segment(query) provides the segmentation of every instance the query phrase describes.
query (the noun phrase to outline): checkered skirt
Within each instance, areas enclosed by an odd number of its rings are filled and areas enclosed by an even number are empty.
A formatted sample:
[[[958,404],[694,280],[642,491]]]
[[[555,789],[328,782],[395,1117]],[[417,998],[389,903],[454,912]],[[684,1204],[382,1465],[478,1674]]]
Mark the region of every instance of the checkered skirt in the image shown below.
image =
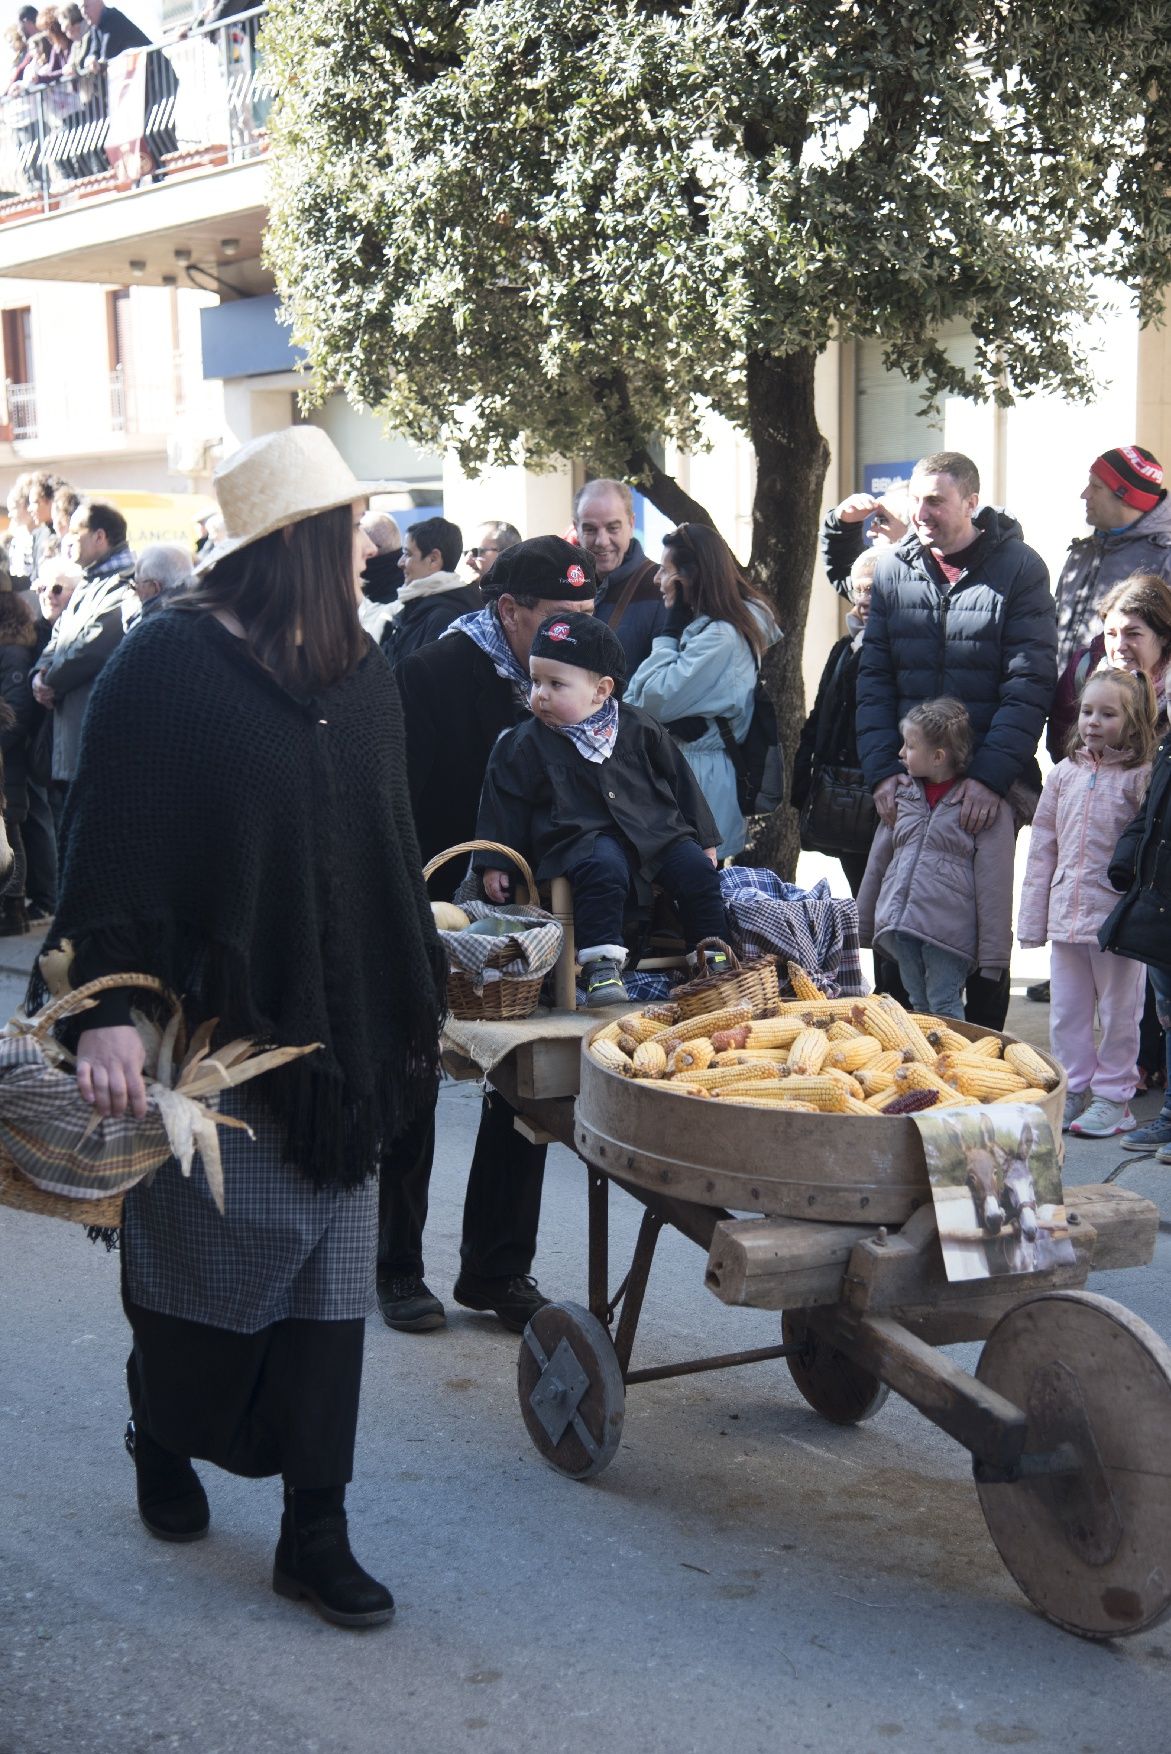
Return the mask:
[[[222,1094],[220,1110],[248,1121],[256,1138],[234,1128],[220,1128],[226,1212],[219,1215],[198,1165],[187,1179],[173,1157],[126,1195],[122,1234],[127,1290],[132,1302],[167,1315],[247,1334],[288,1318],[339,1322],[364,1317],[374,1300],[378,1185],[374,1175],[354,1189],[318,1190],[284,1157],[280,1132],[253,1092],[243,1088]]]

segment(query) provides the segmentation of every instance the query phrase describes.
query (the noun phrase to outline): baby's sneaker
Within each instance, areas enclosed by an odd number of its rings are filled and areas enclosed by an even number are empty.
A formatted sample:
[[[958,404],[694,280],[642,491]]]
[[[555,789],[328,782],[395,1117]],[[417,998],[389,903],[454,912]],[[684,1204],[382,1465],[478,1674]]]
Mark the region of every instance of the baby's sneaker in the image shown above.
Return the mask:
[[[1087,1091],[1069,1091],[1065,1100],[1063,1116],[1063,1131],[1069,1131],[1073,1123],[1082,1113],[1086,1103]]]
[[[599,1008],[629,1002],[630,996],[623,982],[618,961],[608,958],[596,958],[589,963],[584,972],[586,983],[586,1004],[588,1008]]]
[[[1131,1131],[1137,1126],[1126,1102],[1113,1101],[1101,1096],[1093,1096],[1085,1111],[1071,1123],[1069,1130],[1072,1134],[1082,1137],[1103,1138]]]

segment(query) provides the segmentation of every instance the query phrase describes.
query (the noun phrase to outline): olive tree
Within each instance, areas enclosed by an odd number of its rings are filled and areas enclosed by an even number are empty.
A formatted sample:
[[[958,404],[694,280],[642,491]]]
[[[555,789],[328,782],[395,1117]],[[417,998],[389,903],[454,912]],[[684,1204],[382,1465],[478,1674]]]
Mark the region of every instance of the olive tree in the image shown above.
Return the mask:
[[[879,337],[888,365],[921,382],[927,398],[945,393],[1007,401],[1038,390],[1084,395],[1091,377],[1079,340],[1106,276],[1131,289],[1143,322],[1157,311],[1171,256],[1165,177],[1171,117],[1164,94],[1171,51],[1167,5],[1094,0],[905,0],[897,9],[832,0],[630,0],[586,6],[570,0],[273,0],[263,42],[276,79],[268,257],[297,341],[308,350],[310,396],[340,389],[425,447],[453,447],[466,470],[522,458],[532,468],[568,456],[635,483],[670,519],[709,517],[660,466],[662,440],[700,446],[709,410],[747,434],[757,460],[750,569],[772,599],[789,638],[771,676],[790,747],[803,709],[800,658],[828,450],[814,415],[816,358],[835,338]],[[975,335],[975,360],[962,370],[935,339],[942,325],[959,320]]]

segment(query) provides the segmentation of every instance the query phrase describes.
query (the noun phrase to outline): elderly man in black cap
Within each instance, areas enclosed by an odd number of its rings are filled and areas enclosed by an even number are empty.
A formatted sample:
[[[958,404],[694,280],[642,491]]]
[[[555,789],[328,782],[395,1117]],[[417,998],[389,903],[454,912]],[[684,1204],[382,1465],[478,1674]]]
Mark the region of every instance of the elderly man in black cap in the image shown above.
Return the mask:
[[[423,860],[474,836],[482,784],[491,750],[500,734],[529,717],[529,653],[536,630],[552,613],[592,613],[596,580],[591,557],[557,537],[546,535],[503,551],[480,584],[487,606],[457,619],[440,639],[405,659],[396,672],[406,721],[409,789]],[[514,1111],[497,1092],[486,1095],[465,1200],[460,1274],[453,1295],[464,1307],[493,1311],[517,1333],[545,1301],[530,1274],[538,1228],[545,1148],[528,1143],[514,1128]],[[445,1325],[444,1307],[425,1284],[422,1246],[434,1143],[433,1113],[396,1146],[381,1168],[378,1298],[387,1325],[406,1332],[430,1331]],[[450,898],[461,874],[451,865],[435,875],[434,895]]]

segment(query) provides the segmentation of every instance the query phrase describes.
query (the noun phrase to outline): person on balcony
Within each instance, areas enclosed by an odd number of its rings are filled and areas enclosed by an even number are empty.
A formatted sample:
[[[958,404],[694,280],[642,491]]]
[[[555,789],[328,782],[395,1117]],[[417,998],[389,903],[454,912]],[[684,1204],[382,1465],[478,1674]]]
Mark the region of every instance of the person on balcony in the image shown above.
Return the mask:
[[[104,78],[108,64],[131,49],[151,47],[149,37],[120,10],[105,5],[103,0],[82,0],[82,10],[90,29],[83,45],[79,64],[82,75],[97,73],[100,77],[96,92],[100,115],[108,115],[108,96]],[[174,100],[179,82],[165,54],[156,51],[147,58],[144,105],[144,134],[146,154],[152,162],[151,175],[156,182],[164,175],[162,160],[178,148],[173,121]]]

